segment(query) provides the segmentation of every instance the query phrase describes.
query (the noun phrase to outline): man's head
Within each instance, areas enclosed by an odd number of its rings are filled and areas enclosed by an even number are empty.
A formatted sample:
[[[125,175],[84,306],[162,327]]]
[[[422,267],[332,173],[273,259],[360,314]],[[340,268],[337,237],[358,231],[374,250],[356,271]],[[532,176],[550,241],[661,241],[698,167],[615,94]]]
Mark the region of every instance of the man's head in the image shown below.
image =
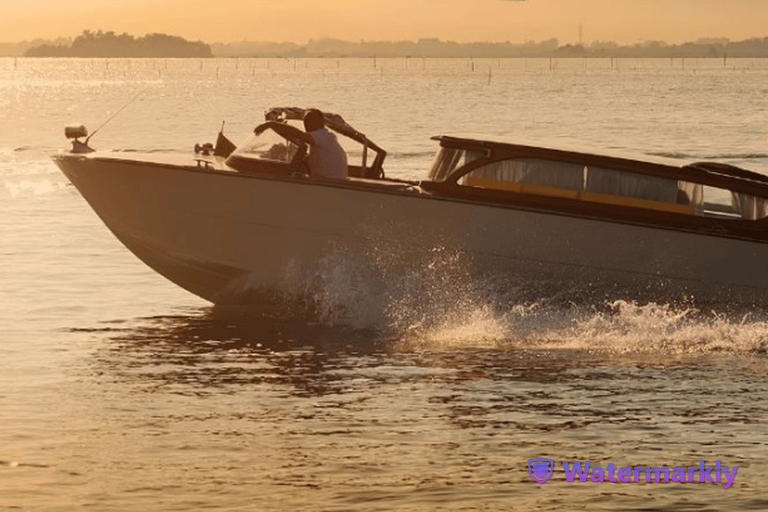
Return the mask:
[[[306,112],[303,120],[306,133],[323,128],[325,126],[324,119],[322,112],[316,109],[311,109]]]

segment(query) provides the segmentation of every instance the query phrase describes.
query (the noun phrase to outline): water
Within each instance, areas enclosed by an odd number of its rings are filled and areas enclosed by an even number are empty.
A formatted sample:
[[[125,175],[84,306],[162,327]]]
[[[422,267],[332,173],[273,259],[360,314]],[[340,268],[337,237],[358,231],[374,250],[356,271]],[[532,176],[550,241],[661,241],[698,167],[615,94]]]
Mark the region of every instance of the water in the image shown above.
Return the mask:
[[[423,177],[435,148],[430,134],[472,132],[731,163],[768,174],[768,62],[759,60],[668,60],[326,59],[114,60],[0,59],[0,340],[0,509],[63,511],[88,506],[96,510],[765,510],[768,506],[763,486],[768,476],[768,311],[691,310],[677,306],[619,301],[608,304],[566,304],[551,297],[519,300],[515,290],[442,280],[439,265],[389,284],[380,301],[359,300],[381,292],[356,273],[354,261],[330,261],[314,317],[286,319],[215,308],[170,284],[137,261],[111,235],[47,157],[66,146],[61,127],[76,120],[93,130],[135,97],[135,101],[93,137],[94,147],[189,152],[196,142],[212,141],[223,119],[233,140],[242,140],[270,106],[314,106],[339,113],[389,151],[387,173],[404,178]],[[739,467],[733,485],[725,490],[720,483],[567,483],[561,461],[623,466],[698,466],[700,461]],[[527,461],[538,456],[554,459],[556,473],[541,486],[528,477]]]

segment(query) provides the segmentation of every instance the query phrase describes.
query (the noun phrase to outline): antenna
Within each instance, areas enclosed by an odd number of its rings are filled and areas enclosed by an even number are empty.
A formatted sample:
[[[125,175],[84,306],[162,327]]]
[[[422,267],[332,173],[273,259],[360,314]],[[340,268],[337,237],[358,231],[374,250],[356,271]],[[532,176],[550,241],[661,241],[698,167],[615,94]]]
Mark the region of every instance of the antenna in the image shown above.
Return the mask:
[[[93,131],[85,140],[85,145],[87,146],[90,139],[94,135],[103,127],[111,121],[138,98],[144,91],[140,91],[130,100],[111,116]]]

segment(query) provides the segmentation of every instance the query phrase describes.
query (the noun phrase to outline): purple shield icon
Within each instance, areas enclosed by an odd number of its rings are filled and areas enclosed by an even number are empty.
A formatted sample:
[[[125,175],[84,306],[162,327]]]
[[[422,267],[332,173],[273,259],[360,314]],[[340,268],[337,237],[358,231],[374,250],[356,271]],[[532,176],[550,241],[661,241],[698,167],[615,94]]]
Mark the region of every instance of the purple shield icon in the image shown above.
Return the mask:
[[[528,467],[529,475],[540,484],[542,484],[549,480],[553,474],[554,468],[554,462],[552,459],[542,458],[535,458],[528,461]]]

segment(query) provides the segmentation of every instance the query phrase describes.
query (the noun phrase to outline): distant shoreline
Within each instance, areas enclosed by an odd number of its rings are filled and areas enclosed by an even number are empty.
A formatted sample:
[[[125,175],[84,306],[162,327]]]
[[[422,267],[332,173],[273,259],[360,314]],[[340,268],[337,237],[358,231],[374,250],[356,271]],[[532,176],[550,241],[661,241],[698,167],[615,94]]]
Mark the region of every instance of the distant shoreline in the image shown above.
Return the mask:
[[[705,39],[679,44],[669,44],[659,40],[622,46],[612,42],[595,42],[587,44],[560,44],[556,38],[538,42],[513,43],[507,42],[499,43],[483,42],[461,43],[436,39],[421,39],[417,41],[369,41],[353,42],[334,39],[310,40],[307,44],[268,42],[207,43],[187,41],[179,37],[162,34],[152,34],[139,38],[123,34],[84,31],[82,35],[72,40],[39,41],[16,43],[0,43],[0,56],[22,57],[181,58],[243,57],[266,58],[720,58],[768,58],[768,38],[754,38],[736,42],[725,39]]]
[[[212,51],[215,57],[259,57],[390,58],[561,58],[565,57],[584,58],[752,58],[768,57],[768,37],[735,42],[722,39],[713,39],[675,45],[671,45],[658,41],[623,46],[610,42],[599,42],[586,45],[560,44],[556,38],[539,42],[513,43],[458,43],[433,39],[421,39],[417,41],[381,42],[352,42],[330,39],[311,40],[305,45],[289,43],[247,43],[211,44]]]
[[[623,56],[619,57],[607,55],[601,56],[489,56],[478,55],[468,56],[459,56],[427,55],[421,56],[381,55],[354,55],[315,55],[307,56],[285,55],[215,55],[200,57],[155,56],[149,57],[104,56],[92,57],[50,56],[42,56],[6,55],[0,54],[0,59],[26,59],[30,60],[43,59],[70,59],[93,60],[97,59],[110,60],[139,60],[176,59],[189,60],[196,59],[215,60],[219,59],[224,60],[251,59],[298,60],[302,59],[311,60],[401,60],[418,59],[437,60],[441,59],[452,60],[473,60],[477,61],[505,59],[514,60],[593,60],[612,60],[616,61],[637,59],[644,60],[722,60],[767,59],[768,56],[743,57],[726,55],[725,57],[693,56],[672,56],[668,57],[656,56]]]

